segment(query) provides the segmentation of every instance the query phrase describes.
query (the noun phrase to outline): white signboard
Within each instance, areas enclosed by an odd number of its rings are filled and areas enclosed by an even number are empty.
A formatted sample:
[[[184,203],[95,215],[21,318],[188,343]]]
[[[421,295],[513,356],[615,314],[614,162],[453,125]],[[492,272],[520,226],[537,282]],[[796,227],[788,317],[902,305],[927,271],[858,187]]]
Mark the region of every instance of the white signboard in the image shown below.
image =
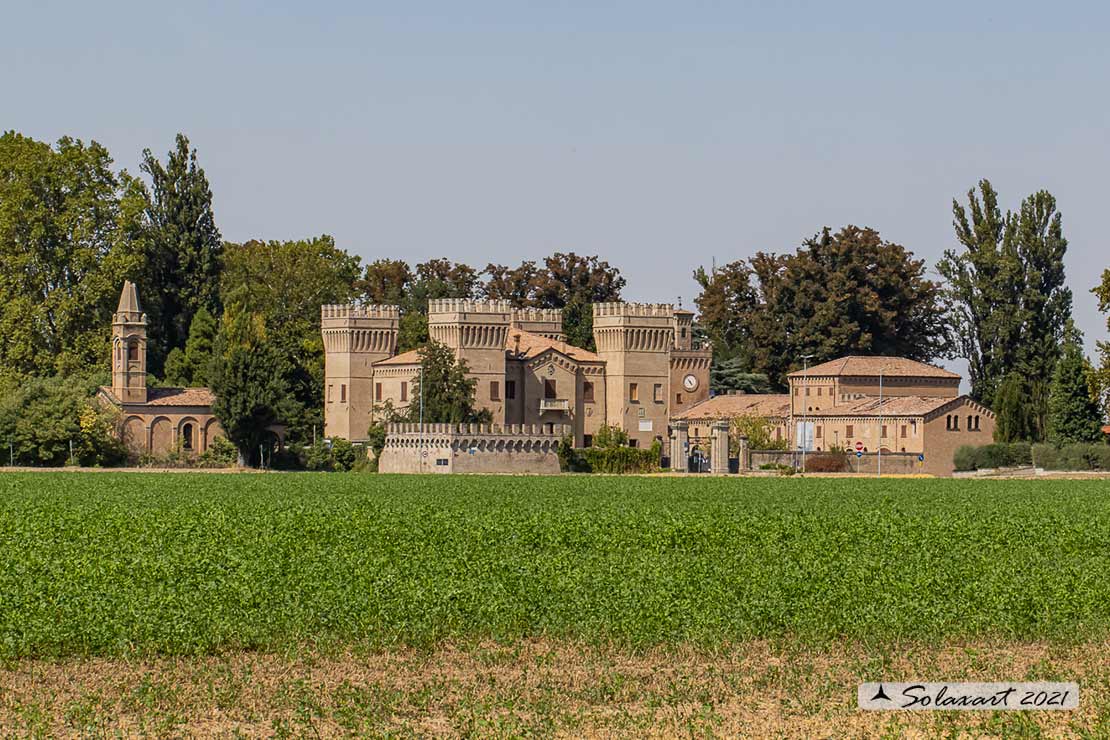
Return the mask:
[[[653,422],[650,420],[639,420],[639,432],[649,432],[653,431]]]
[[[813,421],[798,421],[796,424],[796,433],[795,435],[796,445],[795,449],[799,450],[812,451],[815,449],[814,438],[815,426]]]

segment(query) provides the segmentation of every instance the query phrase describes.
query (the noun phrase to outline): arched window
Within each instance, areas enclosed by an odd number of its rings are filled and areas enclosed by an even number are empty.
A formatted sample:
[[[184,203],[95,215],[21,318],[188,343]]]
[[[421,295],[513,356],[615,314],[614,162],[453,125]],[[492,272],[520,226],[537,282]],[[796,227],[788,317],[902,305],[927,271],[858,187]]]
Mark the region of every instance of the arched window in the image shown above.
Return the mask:
[[[182,449],[186,451],[190,451],[194,449],[194,425],[191,423],[187,423],[182,426],[181,434],[182,442]]]
[[[138,342],[133,340],[128,345],[128,362],[139,362],[139,346]]]

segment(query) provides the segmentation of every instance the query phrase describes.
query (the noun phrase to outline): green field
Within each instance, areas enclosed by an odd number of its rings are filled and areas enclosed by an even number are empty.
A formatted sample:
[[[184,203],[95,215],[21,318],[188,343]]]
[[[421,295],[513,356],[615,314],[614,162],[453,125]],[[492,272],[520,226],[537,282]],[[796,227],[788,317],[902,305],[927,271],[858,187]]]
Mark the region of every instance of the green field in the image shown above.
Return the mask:
[[[5,657],[128,653],[204,653],[230,648],[270,649],[312,641],[429,645],[445,640],[571,639],[642,647],[679,642],[706,644],[764,638],[871,641],[993,638],[1074,641],[1110,636],[1110,489],[1105,481],[1011,481],[555,477],[402,477],[325,474],[256,475],[46,473],[0,475],[0,650]]]

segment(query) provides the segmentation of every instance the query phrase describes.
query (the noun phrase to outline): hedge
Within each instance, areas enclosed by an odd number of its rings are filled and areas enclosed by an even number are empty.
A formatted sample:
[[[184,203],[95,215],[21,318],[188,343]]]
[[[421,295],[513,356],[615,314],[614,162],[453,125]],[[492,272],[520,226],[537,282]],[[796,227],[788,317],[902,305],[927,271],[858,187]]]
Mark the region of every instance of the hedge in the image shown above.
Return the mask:
[[[1020,467],[1033,465],[1032,446],[1026,442],[1016,442],[1014,443],[996,443],[977,447],[967,445],[959,447],[954,454],[954,466],[956,471],[970,471],[987,468]]]
[[[999,443],[977,447],[963,446],[957,449],[954,455],[954,466],[957,471],[971,471],[980,469],[1028,466],[1034,465],[1043,469],[1069,471],[1110,470],[1110,445],[1080,443],[1058,446],[1051,444],[1031,444],[1021,442],[1007,444]]]
[[[1051,444],[1039,444],[1034,446],[1033,455],[1036,465],[1047,470],[1076,471],[1103,470],[1110,470],[1110,445],[1076,443],[1058,447]]]

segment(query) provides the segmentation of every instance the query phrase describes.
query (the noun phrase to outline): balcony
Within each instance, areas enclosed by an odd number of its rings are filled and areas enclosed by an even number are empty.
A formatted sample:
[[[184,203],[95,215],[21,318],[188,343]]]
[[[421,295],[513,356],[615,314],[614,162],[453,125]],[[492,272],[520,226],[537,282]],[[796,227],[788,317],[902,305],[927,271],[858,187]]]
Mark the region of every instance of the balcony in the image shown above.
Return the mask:
[[[547,398],[539,400],[539,409],[540,413],[548,411],[557,411],[570,412],[570,402],[566,399],[548,399]]]

